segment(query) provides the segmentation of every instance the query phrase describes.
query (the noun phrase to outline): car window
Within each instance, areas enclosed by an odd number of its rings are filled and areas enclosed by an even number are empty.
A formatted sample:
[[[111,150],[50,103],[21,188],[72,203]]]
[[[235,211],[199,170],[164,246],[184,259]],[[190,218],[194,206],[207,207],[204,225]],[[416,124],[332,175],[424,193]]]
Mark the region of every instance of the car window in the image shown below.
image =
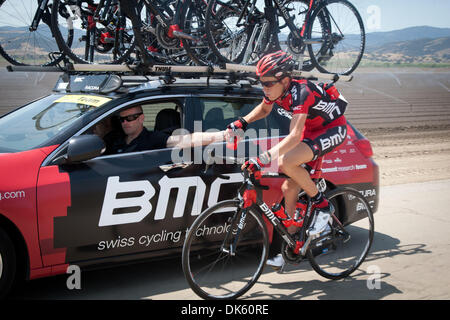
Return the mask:
[[[254,107],[258,105],[261,101],[257,99],[244,99],[222,98],[202,98],[200,101],[202,112],[202,121],[203,131],[209,130],[211,129],[224,130],[228,124],[234,121],[239,117],[248,114]],[[261,119],[250,124],[249,128],[258,129],[267,129],[266,119]]]
[[[261,99],[257,98],[200,98],[199,104],[200,104],[202,127],[203,131],[211,129],[224,130],[226,126],[237,119],[246,115],[252,111],[255,107],[261,103]],[[286,112],[280,107],[278,105],[274,105],[271,113],[265,118],[249,124],[248,129],[254,129],[258,133],[276,136],[288,134],[291,115]]]
[[[170,135],[177,129],[181,128],[182,120],[182,102],[177,99],[172,101],[166,101],[146,102],[139,104],[142,108],[144,115],[144,127],[149,131],[158,131]],[[104,140],[106,147],[105,155],[116,154],[119,149],[124,150],[119,153],[125,153],[138,151],[153,150],[145,148],[137,150],[132,148],[127,148],[124,144],[125,135],[119,117],[120,112],[126,109],[138,106],[138,105],[129,105],[126,107],[118,110],[111,115],[100,120],[85,131],[84,134],[95,134],[99,136]]]
[[[142,106],[145,117],[144,125],[148,130],[159,131],[169,130],[173,127],[181,127],[181,107],[178,102],[172,101],[166,102],[158,102],[154,103],[142,104]]]
[[[15,152],[30,150],[44,144],[48,141],[64,131],[76,121],[97,109],[111,100],[110,98],[92,95],[68,95],[54,94],[29,104],[0,118],[0,151]]]

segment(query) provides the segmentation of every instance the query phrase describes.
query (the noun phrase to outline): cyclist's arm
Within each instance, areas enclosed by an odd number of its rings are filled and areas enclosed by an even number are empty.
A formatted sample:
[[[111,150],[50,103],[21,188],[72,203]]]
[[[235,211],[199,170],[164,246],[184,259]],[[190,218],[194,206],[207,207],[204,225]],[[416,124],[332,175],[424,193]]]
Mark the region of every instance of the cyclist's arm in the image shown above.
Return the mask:
[[[250,112],[250,113],[243,117],[247,122],[248,123],[249,123],[262,119],[266,117],[271,113],[273,106],[273,104],[267,104],[263,101]]]
[[[268,150],[271,156],[272,161],[282,155],[288,152],[300,143],[302,136],[303,129],[308,115],[306,114],[294,114],[291,121],[290,128],[290,132],[286,138],[276,145],[269,150]]]

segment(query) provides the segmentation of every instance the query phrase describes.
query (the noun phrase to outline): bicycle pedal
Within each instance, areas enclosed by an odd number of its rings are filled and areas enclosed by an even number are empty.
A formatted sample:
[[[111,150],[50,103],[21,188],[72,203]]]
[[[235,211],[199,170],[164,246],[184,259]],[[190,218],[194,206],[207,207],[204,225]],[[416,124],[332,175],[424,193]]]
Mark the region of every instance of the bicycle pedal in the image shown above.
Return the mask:
[[[287,264],[288,263],[284,263],[282,266],[277,269],[277,273],[279,274],[283,274],[285,270],[285,268]]]

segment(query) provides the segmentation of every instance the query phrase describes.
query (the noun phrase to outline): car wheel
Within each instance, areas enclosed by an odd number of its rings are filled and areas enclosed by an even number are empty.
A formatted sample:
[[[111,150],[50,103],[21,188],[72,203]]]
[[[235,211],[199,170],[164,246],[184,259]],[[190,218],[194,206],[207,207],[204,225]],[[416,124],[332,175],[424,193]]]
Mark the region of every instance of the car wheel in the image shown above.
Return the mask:
[[[11,240],[5,231],[0,228],[0,299],[4,298],[10,290],[13,284],[16,272],[16,256],[14,246]]]

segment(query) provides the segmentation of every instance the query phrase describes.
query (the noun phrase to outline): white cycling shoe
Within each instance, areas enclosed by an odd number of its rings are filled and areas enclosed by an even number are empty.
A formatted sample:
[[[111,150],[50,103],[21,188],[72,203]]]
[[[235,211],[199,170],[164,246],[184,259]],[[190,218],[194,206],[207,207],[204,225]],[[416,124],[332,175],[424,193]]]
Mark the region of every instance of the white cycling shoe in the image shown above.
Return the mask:
[[[332,231],[329,227],[329,222],[331,225],[332,221],[331,214],[335,210],[330,202],[330,210],[328,211],[323,211],[321,210],[316,213],[315,221],[314,221],[312,226],[308,229],[308,235],[313,239],[318,237],[328,229],[328,231]]]
[[[285,261],[281,253],[272,258],[267,260],[266,263],[268,265],[272,267],[277,269],[282,267],[285,263]]]

